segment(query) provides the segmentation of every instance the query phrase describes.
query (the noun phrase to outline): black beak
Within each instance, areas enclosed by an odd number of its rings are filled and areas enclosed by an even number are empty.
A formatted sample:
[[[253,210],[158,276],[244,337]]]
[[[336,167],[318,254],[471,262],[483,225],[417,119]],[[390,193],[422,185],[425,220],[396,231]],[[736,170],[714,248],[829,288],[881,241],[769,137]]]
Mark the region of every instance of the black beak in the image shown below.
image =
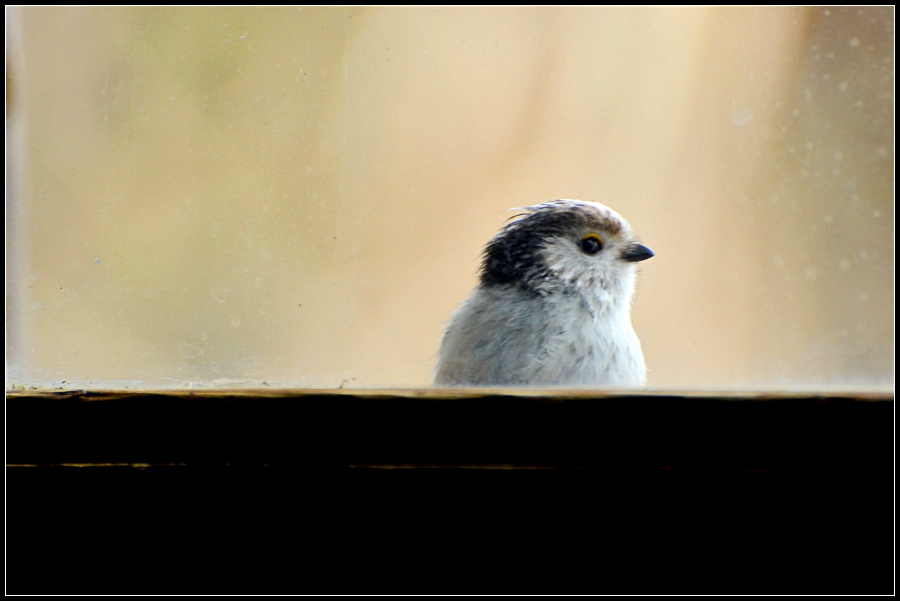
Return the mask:
[[[654,256],[654,254],[650,249],[643,245],[638,243],[633,243],[624,248],[620,255],[621,259],[630,262],[638,262],[646,260]]]

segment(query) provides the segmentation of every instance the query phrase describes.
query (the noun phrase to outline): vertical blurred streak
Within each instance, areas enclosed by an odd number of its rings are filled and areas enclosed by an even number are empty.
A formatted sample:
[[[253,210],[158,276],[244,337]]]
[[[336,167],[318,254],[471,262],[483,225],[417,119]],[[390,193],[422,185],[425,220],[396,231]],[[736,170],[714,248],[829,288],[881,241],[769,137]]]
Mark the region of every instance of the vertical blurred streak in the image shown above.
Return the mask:
[[[6,387],[22,381],[26,364],[26,342],[28,335],[24,313],[27,294],[23,285],[27,262],[26,258],[25,213],[23,205],[27,181],[25,125],[26,120],[25,93],[25,63],[23,47],[22,8],[6,6],[6,176],[5,180],[6,194],[5,212],[6,262],[6,336],[5,340],[6,362]]]

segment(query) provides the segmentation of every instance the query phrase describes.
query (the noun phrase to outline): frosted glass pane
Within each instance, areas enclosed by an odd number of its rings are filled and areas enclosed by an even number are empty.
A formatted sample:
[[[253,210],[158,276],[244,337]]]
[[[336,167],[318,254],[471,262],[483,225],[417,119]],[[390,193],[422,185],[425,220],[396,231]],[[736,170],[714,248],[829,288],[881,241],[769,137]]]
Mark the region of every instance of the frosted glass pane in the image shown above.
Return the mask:
[[[317,387],[413,387],[430,383],[443,325],[475,284],[481,248],[517,207],[560,197],[600,201],[623,214],[656,257],[641,264],[633,319],[648,365],[651,388],[893,387],[894,275],[893,7],[854,8],[7,8],[7,385],[117,386],[258,385]]]

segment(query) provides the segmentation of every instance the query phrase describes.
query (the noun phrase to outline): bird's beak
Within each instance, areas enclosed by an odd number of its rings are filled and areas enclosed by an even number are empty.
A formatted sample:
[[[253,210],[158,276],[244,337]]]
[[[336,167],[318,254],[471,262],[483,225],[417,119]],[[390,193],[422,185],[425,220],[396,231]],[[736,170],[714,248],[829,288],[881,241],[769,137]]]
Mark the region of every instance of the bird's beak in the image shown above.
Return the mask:
[[[624,248],[620,254],[621,259],[630,262],[638,262],[646,260],[654,256],[654,254],[650,249],[643,245],[638,243],[632,243]]]

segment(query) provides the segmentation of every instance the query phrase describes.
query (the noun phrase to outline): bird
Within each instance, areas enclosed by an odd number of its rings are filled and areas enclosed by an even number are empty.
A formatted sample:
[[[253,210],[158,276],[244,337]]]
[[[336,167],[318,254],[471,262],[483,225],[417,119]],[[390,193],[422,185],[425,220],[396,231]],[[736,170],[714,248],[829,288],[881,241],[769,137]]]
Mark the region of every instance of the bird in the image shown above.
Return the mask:
[[[559,199],[521,208],[484,247],[477,286],[452,316],[445,328],[435,369],[434,385],[442,387],[464,386],[481,387],[520,386],[549,387],[637,387],[646,385],[647,371],[640,342],[630,320],[636,279],[636,264],[654,256],[653,252],[636,238],[628,222],[611,208],[596,202],[567,199]]]

